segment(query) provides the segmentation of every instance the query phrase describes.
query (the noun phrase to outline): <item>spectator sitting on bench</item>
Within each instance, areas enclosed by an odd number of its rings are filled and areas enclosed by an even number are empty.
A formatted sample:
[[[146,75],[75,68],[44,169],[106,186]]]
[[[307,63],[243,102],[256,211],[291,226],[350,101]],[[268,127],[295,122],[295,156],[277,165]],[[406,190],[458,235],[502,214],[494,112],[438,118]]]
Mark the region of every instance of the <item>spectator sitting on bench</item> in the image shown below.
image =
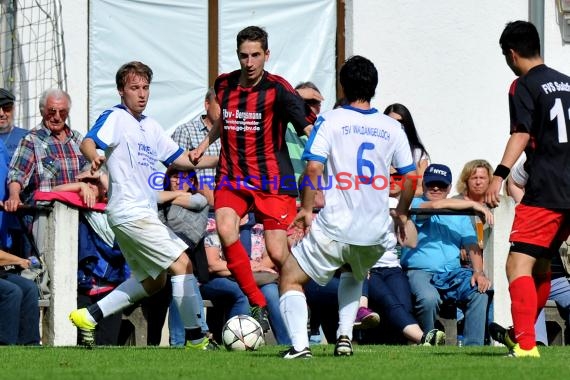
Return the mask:
[[[40,345],[39,320],[38,291],[36,283],[23,277],[18,274],[5,271],[2,267],[11,265],[16,266],[26,269],[30,267],[30,260],[13,255],[3,250],[0,251],[0,345]]]
[[[493,174],[493,169],[488,161],[481,159],[477,159],[467,162],[463,167],[456,185],[457,194],[452,198],[475,201],[486,207],[484,200],[486,191],[489,187]],[[491,231],[491,227],[488,223],[484,223],[479,216],[474,215],[470,217],[473,227],[476,231],[479,246],[483,252],[489,239]],[[489,304],[487,316],[487,324],[491,323],[493,319],[493,298],[494,292],[491,288],[488,293],[489,297]],[[462,266],[471,267],[468,253],[463,247],[460,252],[460,261]],[[463,335],[463,312],[458,307],[457,311],[458,331],[458,335]],[[486,334],[486,344],[490,336]]]
[[[200,190],[195,172],[182,171],[169,167],[166,172],[165,190],[158,193],[159,219],[188,245],[187,253],[192,262],[195,276],[191,279],[201,310],[205,310],[199,288],[200,284],[208,281],[207,265],[202,241],[205,234],[208,217],[208,202],[205,194]],[[184,346],[186,340],[184,326],[178,310],[172,298],[172,288],[168,280],[166,285],[158,292],[142,301],[141,305],[148,324],[147,345],[159,345],[166,316],[168,310],[169,341],[171,346]],[[209,329],[205,318],[200,318],[202,332],[209,335]]]
[[[434,327],[440,305],[444,301],[453,301],[465,311],[464,345],[484,345],[486,313],[488,304],[488,291],[491,285],[483,271],[483,262],[475,231],[468,215],[433,215],[423,216],[419,215],[412,218],[419,234],[416,248],[402,248],[401,266],[407,273],[412,294],[414,298],[414,306],[417,319],[423,331],[431,331]],[[492,224],[492,215],[488,209],[477,202],[455,199],[446,199],[451,188],[452,178],[450,169],[446,165],[432,164],[425,171],[423,181],[423,197],[414,198],[411,208],[440,209],[444,208],[458,210],[472,209],[482,214],[486,221]],[[465,248],[469,254],[473,269],[461,267],[459,257],[461,247]]]
[[[30,265],[30,261],[11,254],[0,248],[0,345],[11,345],[15,344],[36,345],[40,343],[39,322],[38,289],[34,282],[4,269],[5,266],[18,266],[26,270]],[[0,183],[5,183],[7,172],[7,152],[4,144],[0,139]],[[4,218],[4,213],[0,212],[0,234],[2,249],[9,239]],[[5,198],[5,186],[0,186],[0,200]],[[3,202],[0,201],[0,205],[3,209]]]
[[[370,338],[374,338],[375,333],[381,333],[383,339],[382,343],[412,343],[427,346],[441,345],[445,343],[445,333],[436,329],[423,332],[413,315],[412,299],[408,279],[402,269],[398,256],[398,251],[402,246],[415,247],[417,243],[417,235],[412,220],[408,220],[406,224],[407,228],[405,243],[398,240],[398,245],[389,246],[386,251],[371,269],[368,280],[364,280],[368,288],[369,305],[372,309],[380,313],[384,331],[373,330],[369,332]],[[390,196],[389,201],[391,210],[397,206],[397,199]],[[398,232],[394,231],[397,237]]]
[[[39,105],[42,121],[39,126],[30,131],[20,142],[11,160],[7,180],[9,192],[9,197],[4,203],[5,210],[9,212],[15,212],[20,204],[32,200],[32,195],[36,190],[49,191],[58,185],[75,182],[81,170],[88,162],[83,156],[79,149],[83,136],[78,132],[70,128],[66,123],[71,105],[71,100],[68,94],[60,89],[49,89],[41,95]]]
[[[99,301],[130,276],[130,272],[105,215],[102,210],[106,203],[106,196],[108,184],[108,177],[105,173],[99,172],[93,177],[88,170],[83,172],[77,177],[80,181],[55,186],[51,192],[67,194],[67,198],[59,198],[64,202],[84,207],[79,211],[78,252],[78,292],[77,299],[78,307],[87,307]],[[118,345],[122,320],[122,314],[118,313],[105,318],[96,326],[95,341],[96,345]],[[50,194],[36,193],[34,198],[45,200]],[[72,198],[69,193],[79,195],[79,199]]]

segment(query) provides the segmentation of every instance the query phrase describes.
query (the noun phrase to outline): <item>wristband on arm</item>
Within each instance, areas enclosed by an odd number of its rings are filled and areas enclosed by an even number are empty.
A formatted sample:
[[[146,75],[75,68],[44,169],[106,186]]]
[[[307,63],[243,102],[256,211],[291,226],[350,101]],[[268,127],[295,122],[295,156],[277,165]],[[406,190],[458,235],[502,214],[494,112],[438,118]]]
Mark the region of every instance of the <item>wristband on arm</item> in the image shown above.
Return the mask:
[[[507,178],[510,172],[510,169],[507,167],[501,164],[499,164],[495,170],[493,174],[495,176],[501,177],[503,180]]]

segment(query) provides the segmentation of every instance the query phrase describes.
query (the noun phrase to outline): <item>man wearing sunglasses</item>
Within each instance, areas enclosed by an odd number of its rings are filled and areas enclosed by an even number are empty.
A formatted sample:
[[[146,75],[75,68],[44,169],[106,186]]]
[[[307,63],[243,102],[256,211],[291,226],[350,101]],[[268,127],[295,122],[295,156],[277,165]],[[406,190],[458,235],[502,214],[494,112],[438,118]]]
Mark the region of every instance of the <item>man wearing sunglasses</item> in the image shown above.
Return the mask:
[[[453,301],[465,312],[464,337],[464,345],[483,345],[486,319],[486,312],[489,300],[487,292],[491,285],[483,270],[482,252],[478,245],[476,233],[469,216],[465,215],[419,215],[411,217],[418,231],[418,240],[416,248],[402,248],[401,266],[406,271],[414,301],[414,308],[419,324],[425,332],[435,328],[435,321],[443,301]],[[466,210],[472,209],[479,213],[490,225],[494,221],[489,210],[478,202],[447,198],[451,188],[452,176],[449,167],[439,164],[431,164],[424,173],[423,182],[423,196],[414,198],[411,208]],[[462,247],[467,249],[474,269],[460,267],[459,253]]]
[[[28,201],[35,190],[48,191],[58,185],[74,182],[82,167],[87,163],[79,149],[83,136],[78,132],[70,128],[66,123],[71,105],[70,96],[63,90],[54,88],[45,91],[40,97],[39,106],[42,122],[22,139],[21,139],[15,151],[10,166],[7,180],[9,192],[9,197],[4,203],[5,211],[14,212],[23,201]]]
[[[0,138],[8,150],[9,159],[13,156],[15,150],[19,142],[28,132],[26,129],[21,128],[14,126],[15,97],[11,92],[4,88],[0,88]]]

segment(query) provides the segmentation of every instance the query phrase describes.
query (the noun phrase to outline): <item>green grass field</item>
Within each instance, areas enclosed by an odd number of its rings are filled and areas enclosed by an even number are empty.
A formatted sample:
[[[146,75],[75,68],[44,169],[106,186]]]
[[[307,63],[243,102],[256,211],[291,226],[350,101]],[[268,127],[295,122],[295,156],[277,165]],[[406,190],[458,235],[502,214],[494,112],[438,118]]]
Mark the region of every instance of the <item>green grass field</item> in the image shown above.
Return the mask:
[[[59,380],[104,379],[153,380],[176,379],[295,379],[341,379],[346,380],[381,379],[462,379],[492,379],[496,380],[519,379],[558,379],[567,377],[570,366],[567,347],[546,347],[540,349],[542,357],[538,359],[519,359],[503,357],[507,349],[499,347],[471,347],[365,346],[355,346],[355,355],[351,357],[333,357],[333,345],[321,345],[312,347],[314,358],[305,360],[284,360],[277,355],[284,347],[267,345],[257,352],[229,352],[224,349],[218,352],[197,352],[171,348],[98,348],[94,349],[47,347],[32,348],[18,347],[0,347],[0,378],[4,380],[49,379]]]

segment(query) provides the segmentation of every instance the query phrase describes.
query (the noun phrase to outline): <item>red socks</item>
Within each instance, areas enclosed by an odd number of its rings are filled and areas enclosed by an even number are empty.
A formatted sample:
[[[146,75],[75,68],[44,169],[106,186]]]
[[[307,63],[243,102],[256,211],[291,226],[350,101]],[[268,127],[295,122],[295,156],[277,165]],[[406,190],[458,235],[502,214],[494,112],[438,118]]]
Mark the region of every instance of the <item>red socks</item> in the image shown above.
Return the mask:
[[[515,341],[519,344],[522,349],[529,350],[536,346],[536,339],[534,325],[537,314],[537,292],[533,278],[530,276],[521,276],[514,280],[509,286],[509,290],[511,298],[511,310],[513,321],[515,337]]]
[[[537,306],[536,317],[544,307],[548,299],[550,293],[551,285],[551,272],[545,273],[533,276],[534,278],[537,295]]]
[[[227,262],[227,266],[238,284],[247,297],[251,305],[265,307],[267,303],[263,294],[256,284],[251,268],[249,256],[239,239],[236,242],[224,248],[224,252]]]

